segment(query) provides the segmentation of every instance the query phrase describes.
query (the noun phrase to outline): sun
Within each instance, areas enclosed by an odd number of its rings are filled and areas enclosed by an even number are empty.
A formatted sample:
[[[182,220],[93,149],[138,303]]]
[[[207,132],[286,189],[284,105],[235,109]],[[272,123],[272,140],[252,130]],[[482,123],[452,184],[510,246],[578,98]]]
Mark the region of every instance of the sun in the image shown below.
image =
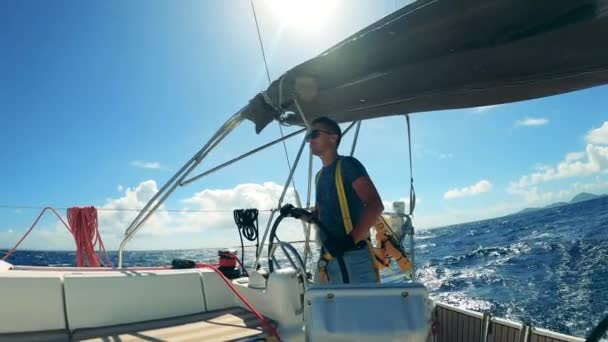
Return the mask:
[[[338,0],[266,0],[267,4],[272,11],[279,19],[281,23],[287,27],[291,27],[300,30],[314,31],[322,29],[325,27],[334,11],[337,6]]]

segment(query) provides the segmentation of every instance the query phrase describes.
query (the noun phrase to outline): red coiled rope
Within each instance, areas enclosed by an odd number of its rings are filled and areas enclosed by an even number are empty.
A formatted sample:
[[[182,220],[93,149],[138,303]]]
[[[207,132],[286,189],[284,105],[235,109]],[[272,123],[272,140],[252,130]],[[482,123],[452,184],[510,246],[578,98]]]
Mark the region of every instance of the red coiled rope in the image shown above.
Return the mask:
[[[76,246],[77,267],[101,267],[101,260],[95,252],[95,247],[97,244],[99,253],[105,254],[106,262],[106,266],[112,266],[111,262],[106,251],[98,229],[97,211],[95,207],[86,207],[82,208],[76,207],[68,208],[67,217]]]
[[[95,245],[99,245],[99,252],[105,254],[106,266],[112,266],[104,245],[98,230],[97,212],[94,207],[78,208],[69,208],[67,213],[68,217],[69,226],[53,208],[49,207],[45,207],[31,226],[21,238],[4,256],[1,260],[6,260],[17,248],[31,232],[44,214],[48,209],[55,214],[55,215],[73,236],[76,244],[77,262],[78,267],[90,266],[91,267],[99,267],[101,264],[99,257],[95,254]]]

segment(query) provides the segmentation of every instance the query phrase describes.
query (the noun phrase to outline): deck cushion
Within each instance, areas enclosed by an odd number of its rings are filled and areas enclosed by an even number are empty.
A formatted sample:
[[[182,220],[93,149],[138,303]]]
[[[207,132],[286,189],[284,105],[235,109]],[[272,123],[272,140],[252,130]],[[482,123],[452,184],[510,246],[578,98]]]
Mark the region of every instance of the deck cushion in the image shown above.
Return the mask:
[[[194,270],[174,271],[167,271],[144,272],[124,271],[75,274],[65,274],[64,279],[66,306],[68,316],[68,323],[70,330],[98,327],[160,319],[204,312],[205,308],[200,274]]]

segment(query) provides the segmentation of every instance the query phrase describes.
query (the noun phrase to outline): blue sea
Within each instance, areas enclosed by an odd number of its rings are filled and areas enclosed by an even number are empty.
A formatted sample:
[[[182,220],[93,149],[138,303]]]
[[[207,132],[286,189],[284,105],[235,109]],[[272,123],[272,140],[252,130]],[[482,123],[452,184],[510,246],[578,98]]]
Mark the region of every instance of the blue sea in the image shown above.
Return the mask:
[[[434,298],[460,307],[482,312],[571,335],[583,337],[608,313],[608,196],[579,203],[522,214],[422,231],[418,231],[415,238],[417,271],[418,279],[426,285]],[[166,251],[137,251],[125,253],[125,266],[148,266],[169,265],[174,258],[190,259],[201,262],[217,262],[217,249]],[[75,252],[18,251],[7,261],[19,265],[75,265]],[[384,282],[404,281],[397,271],[383,271]],[[253,248],[247,248],[245,255],[247,265],[253,262]],[[116,253],[111,253],[112,261],[116,262]]]

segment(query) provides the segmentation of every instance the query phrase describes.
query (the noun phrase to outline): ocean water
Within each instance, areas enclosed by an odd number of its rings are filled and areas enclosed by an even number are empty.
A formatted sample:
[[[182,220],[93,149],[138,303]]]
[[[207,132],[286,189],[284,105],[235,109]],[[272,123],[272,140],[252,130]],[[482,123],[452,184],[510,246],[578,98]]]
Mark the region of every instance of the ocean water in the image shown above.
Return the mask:
[[[608,313],[608,196],[562,207],[541,210],[534,212],[417,232],[415,240],[418,279],[428,287],[433,298],[464,308],[479,311],[567,334],[583,337]],[[201,250],[144,251],[124,252],[125,266],[148,266],[169,265],[174,258],[190,259],[200,262],[217,262],[217,249],[199,249]],[[16,265],[60,266],[74,266],[75,252],[18,251],[7,260]],[[402,282],[403,276],[395,271],[384,270],[383,282]],[[254,248],[246,248],[245,265],[252,265]],[[110,253],[112,261],[116,263],[117,253]],[[309,268],[314,264],[314,258],[308,262]],[[285,263],[284,256],[278,259]],[[301,250],[303,245],[296,245]]]

